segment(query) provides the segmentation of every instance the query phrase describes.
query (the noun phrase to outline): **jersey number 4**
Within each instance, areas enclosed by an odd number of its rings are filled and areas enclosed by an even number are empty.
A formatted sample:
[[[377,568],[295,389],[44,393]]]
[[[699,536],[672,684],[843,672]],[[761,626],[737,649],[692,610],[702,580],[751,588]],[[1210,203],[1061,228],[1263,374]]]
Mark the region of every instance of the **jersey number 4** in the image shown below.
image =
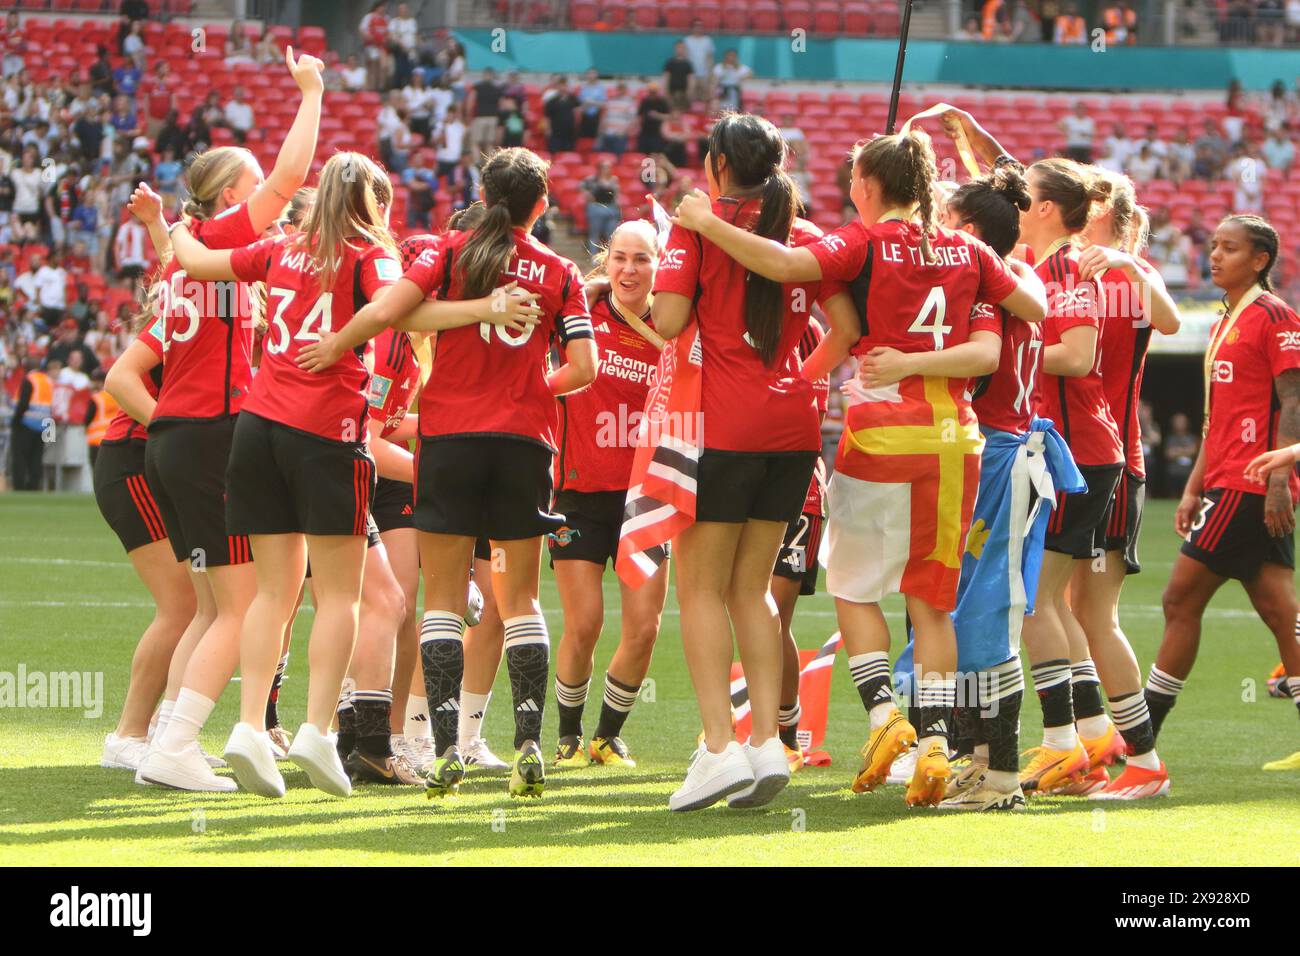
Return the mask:
[[[946,312],[946,302],[943,289],[940,285],[932,288],[908,331],[912,333],[932,335],[934,351],[942,350],[944,346],[944,336],[952,331],[952,327],[944,324]]]
[[[270,297],[278,300],[265,343],[266,351],[271,354],[281,354],[288,349],[291,337],[290,331],[284,319],[285,312],[296,296],[296,291],[274,288],[269,289]],[[322,334],[332,332],[332,293],[322,293],[318,298],[292,338],[300,341],[319,342]]]

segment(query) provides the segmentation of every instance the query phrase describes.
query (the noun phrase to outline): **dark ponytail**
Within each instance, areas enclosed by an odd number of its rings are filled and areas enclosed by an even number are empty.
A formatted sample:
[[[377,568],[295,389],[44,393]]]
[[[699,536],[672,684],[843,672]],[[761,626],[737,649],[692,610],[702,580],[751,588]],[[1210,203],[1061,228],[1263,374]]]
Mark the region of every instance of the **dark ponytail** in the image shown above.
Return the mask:
[[[967,182],[958,188],[948,200],[948,207],[965,223],[974,224],[979,235],[999,256],[1007,257],[1019,241],[1020,231],[1019,214],[1028,210],[1032,202],[1024,176],[1019,170],[1003,165],[985,175]]]
[[[1263,269],[1258,273],[1256,281],[1266,291],[1273,291],[1270,277],[1270,273],[1278,258],[1280,245],[1279,234],[1273,226],[1261,217],[1253,215],[1240,214],[1226,217],[1220,225],[1234,223],[1244,229],[1256,252],[1262,251],[1268,253],[1268,260]]]
[[[752,230],[757,235],[784,243],[788,242],[798,206],[798,189],[783,167],[786,145],[776,128],[767,120],[751,114],[724,113],[709,134],[709,159],[716,182],[719,157],[725,157],[733,183],[741,189],[756,194],[761,200],[760,214]],[[748,271],[745,282],[745,321],[748,334],[765,365],[774,366],[778,354],[785,311],[782,284]]]
[[[530,150],[516,147],[497,150],[483,168],[482,181],[485,210],[453,267],[460,279],[462,299],[482,298],[493,290],[508,267],[515,248],[512,228],[524,225],[539,199],[547,193],[548,164]]]

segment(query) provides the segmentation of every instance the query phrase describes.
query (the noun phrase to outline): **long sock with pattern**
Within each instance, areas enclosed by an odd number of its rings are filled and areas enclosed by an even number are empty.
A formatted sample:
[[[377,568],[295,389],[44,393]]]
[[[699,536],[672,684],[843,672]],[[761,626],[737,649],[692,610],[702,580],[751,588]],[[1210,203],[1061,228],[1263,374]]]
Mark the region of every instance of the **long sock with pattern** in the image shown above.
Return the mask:
[[[433,726],[436,753],[440,755],[457,743],[459,700],[464,667],[463,637],[465,622],[461,616],[449,611],[429,611],[422,617],[420,650],[427,702]]]
[[[377,760],[392,756],[389,728],[391,719],[392,691],[386,690],[358,690],[353,693],[352,706],[354,715],[355,747],[359,753]]]
[[[882,651],[850,656],[849,663],[852,679],[871,718],[872,730],[883,724],[894,706],[894,702],[890,690],[891,677],[888,653]]]
[[[981,711],[981,728],[988,745],[988,763],[991,771],[1016,774],[1019,768],[1019,719],[1024,693],[1024,675],[1018,658],[1013,658],[988,670],[991,676]]]
[[[556,676],[555,687],[559,720],[558,736],[562,737],[582,735],[582,719],[591,681],[590,676],[580,684],[574,685],[566,684]]]
[[[956,699],[956,681],[951,678],[920,677],[916,680],[918,709],[920,722],[916,727],[918,738],[918,752],[923,752],[935,741],[941,742],[947,753],[951,733],[950,722]]]
[[[549,672],[549,636],[544,618],[540,615],[522,615],[505,620],[505,655],[511,686],[516,728],[514,745],[517,751],[527,740],[539,741]]]
[[[1176,703],[1177,697],[1184,687],[1184,681],[1169,675],[1152,664],[1144,692],[1148,710],[1152,722],[1153,744],[1158,737],[1165,719]]]
[[[1110,699],[1111,711],[1116,727],[1132,752],[1129,762],[1150,770],[1158,770],[1159,760],[1155,753],[1155,733],[1147,702],[1143,692],[1139,690],[1127,695]]]
[[[336,710],[336,717],[338,728],[336,747],[340,755],[340,759],[345,760],[355,747],[356,729],[355,711],[353,701],[354,692],[350,680],[340,694]]]
[[[609,739],[620,736],[624,724],[640,692],[640,686],[624,685],[607,672],[605,676],[605,683],[600,714],[594,737]]]

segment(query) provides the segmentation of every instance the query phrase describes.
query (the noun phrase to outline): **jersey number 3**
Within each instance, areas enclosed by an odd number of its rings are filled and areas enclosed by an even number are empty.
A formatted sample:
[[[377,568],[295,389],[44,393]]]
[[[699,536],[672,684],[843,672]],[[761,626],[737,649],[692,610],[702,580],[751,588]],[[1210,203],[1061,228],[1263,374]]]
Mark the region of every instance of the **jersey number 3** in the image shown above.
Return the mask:
[[[278,300],[264,346],[269,354],[282,354],[289,347],[291,333],[284,319],[285,312],[296,296],[295,290],[270,288],[269,296]],[[298,341],[319,342],[322,334],[332,332],[332,293],[322,293],[317,299],[311,310],[302,321],[299,329],[292,337]]]

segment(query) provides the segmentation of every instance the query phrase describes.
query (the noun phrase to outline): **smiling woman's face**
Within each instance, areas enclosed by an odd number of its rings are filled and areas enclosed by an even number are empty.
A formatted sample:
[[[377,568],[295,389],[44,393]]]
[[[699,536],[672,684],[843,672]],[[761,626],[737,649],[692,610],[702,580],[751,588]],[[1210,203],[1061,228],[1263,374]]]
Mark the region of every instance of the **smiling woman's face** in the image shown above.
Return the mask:
[[[606,265],[612,293],[618,302],[631,308],[640,306],[652,289],[657,265],[655,253],[648,239],[641,230],[625,228],[617,230],[611,239]]]

